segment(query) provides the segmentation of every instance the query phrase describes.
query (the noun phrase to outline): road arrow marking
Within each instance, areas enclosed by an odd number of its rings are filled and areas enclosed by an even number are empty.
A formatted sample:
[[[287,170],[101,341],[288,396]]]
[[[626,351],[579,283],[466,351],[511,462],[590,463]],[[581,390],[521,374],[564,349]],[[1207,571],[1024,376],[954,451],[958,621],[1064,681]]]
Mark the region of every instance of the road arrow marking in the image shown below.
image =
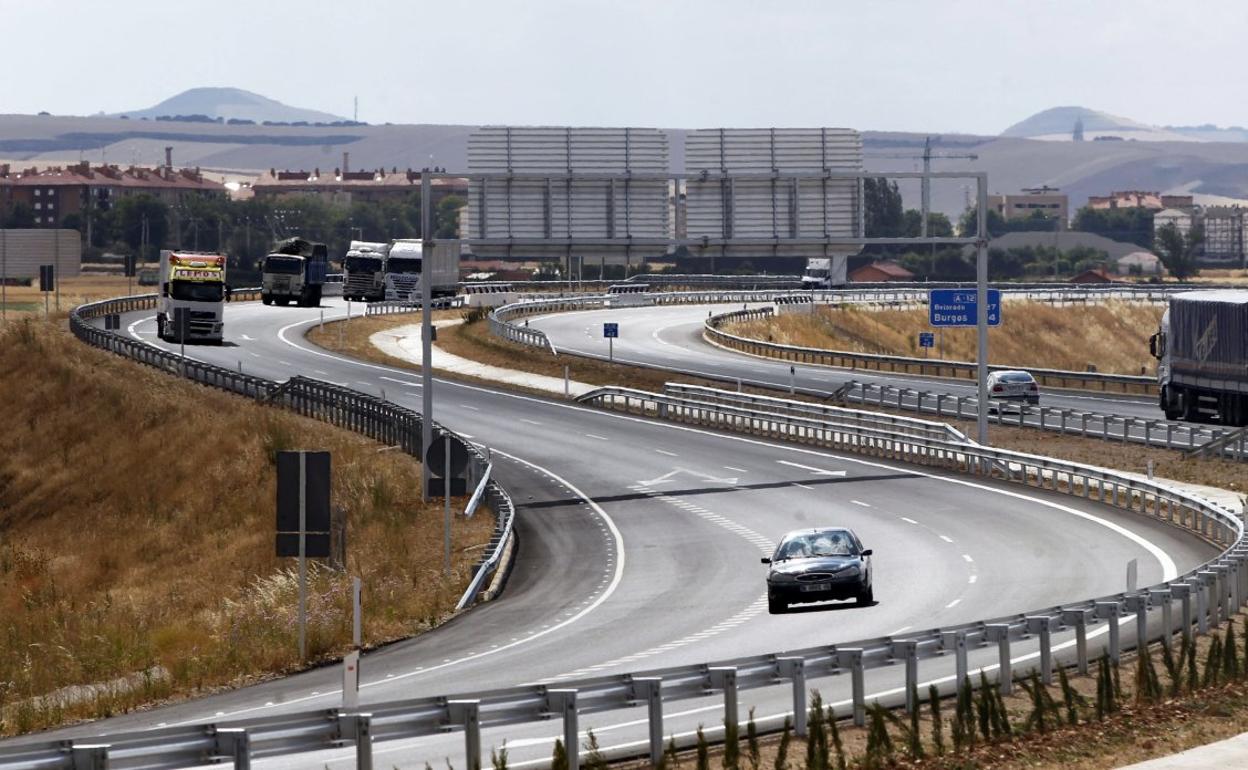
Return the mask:
[[[636,484],[642,487],[652,487],[657,485],[677,481],[673,477],[679,474],[683,473],[691,475],[709,482],[724,484],[728,486],[736,486],[738,482],[738,478],[734,477],[730,478],[722,478],[683,468],[678,468],[654,479],[641,481]]]
[[[779,459],[778,463],[808,471],[817,475],[836,476],[843,477],[847,475],[847,471],[834,471],[813,467]]]

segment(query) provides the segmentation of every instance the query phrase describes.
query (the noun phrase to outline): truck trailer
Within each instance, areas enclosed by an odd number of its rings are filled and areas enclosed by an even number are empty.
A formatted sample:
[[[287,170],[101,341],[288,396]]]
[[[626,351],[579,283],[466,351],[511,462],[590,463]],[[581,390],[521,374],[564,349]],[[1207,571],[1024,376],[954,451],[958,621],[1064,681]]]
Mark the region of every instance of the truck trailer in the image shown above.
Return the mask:
[[[315,307],[319,305],[328,270],[328,254],[326,244],[315,243],[299,238],[290,238],[277,243],[263,261],[262,270],[262,302],[266,305],[274,304],[285,305],[294,300],[300,307]]]
[[[385,268],[385,299],[406,302],[418,302],[421,297],[421,282],[427,274],[431,283],[431,292],[433,297],[454,296],[458,291],[460,252],[459,241],[438,242],[429,256],[427,272],[421,241],[416,239],[398,239],[391,244]]]
[[[226,256],[219,254],[162,250],[160,254],[159,289],[157,303],[157,333],[160,338],[168,341],[209,342],[221,343],[223,339],[223,313],[226,291]],[[175,324],[176,312],[181,309],[188,313],[188,319],[185,340],[179,340]]]
[[[1158,361],[1159,404],[1167,419],[1201,422],[1217,422],[1237,426],[1248,424],[1248,290],[1207,290],[1182,292],[1170,296],[1169,305],[1162,317],[1159,330],[1150,339],[1150,352]]]
[[[344,282],[343,295],[348,300],[371,302],[384,299],[386,287],[385,276],[386,272],[385,265],[390,247],[389,243],[381,243],[358,241],[351,241],[343,263],[344,273]]]
[[[823,258],[809,258],[804,272],[801,279],[803,289],[829,289],[843,287],[847,282],[847,256],[834,256]]]

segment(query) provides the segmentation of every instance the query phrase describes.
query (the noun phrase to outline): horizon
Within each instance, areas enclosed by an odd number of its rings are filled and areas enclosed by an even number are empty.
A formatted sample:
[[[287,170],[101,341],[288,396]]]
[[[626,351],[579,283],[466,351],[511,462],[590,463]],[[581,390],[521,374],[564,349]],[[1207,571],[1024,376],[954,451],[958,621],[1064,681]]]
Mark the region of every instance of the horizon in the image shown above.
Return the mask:
[[[982,0],[955,0],[937,5],[910,0],[857,8],[803,1],[771,8],[734,0],[663,4],[649,0],[623,6],[597,0],[555,0],[524,7],[491,0],[464,9],[390,2],[361,6],[345,19],[335,17],[329,3],[276,0],[261,7],[225,0],[196,23],[196,36],[205,43],[153,61],[154,46],[121,44],[100,58],[98,46],[62,47],[47,66],[32,67],[7,89],[0,113],[92,116],[143,110],[191,88],[240,88],[298,108],[353,118],[352,99],[359,96],[359,120],[373,124],[459,125],[846,126],[875,131],[992,135],[1045,109],[1076,105],[1156,126],[1248,126],[1248,105],[1227,98],[1217,78],[1193,78],[1192,73],[1236,70],[1236,19],[1248,21],[1248,6],[1223,0],[1202,6],[1201,14],[1175,14],[1169,2],[1094,4],[1057,0],[1041,8]],[[150,0],[129,0],[126,13],[78,0],[72,3],[76,28],[93,30],[92,40],[153,40],[179,33],[179,11]],[[65,9],[1,0],[15,29],[58,29],[66,16]],[[8,41],[11,60],[38,60],[47,44],[43,35],[16,35]],[[314,41],[312,57],[267,56],[265,40],[276,36],[295,55],[301,40]],[[1142,52],[1164,51],[1152,68],[1138,66]],[[1138,74],[1135,87],[1122,75],[1125,62]],[[438,51],[431,64],[420,61],[419,50]],[[1211,14],[1230,22],[1210,26],[1203,21]],[[77,75],[87,67],[98,76],[87,80]],[[954,20],[960,32],[942,35]],[[407,35],[377,30],[413,30]]]

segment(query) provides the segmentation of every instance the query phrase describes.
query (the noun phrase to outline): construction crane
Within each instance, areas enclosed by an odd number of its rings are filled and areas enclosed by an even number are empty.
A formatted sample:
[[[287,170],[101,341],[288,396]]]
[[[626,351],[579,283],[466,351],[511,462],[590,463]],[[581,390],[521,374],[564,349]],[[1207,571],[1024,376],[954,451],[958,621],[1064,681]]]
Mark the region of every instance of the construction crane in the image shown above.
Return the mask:
[[[930,173],[932,159],[961,159],[978,160],[978,155],[973,153],[965,154],[932,154],[932,135],[925,137],[924,151],[922,155],[875,155],[871,157],[902,159],[922,159],[924,175]],[[921,181],[921,211],[920,236],[926,238],[928,234],[928,224],[930,208],[930,180],[925,176]]]

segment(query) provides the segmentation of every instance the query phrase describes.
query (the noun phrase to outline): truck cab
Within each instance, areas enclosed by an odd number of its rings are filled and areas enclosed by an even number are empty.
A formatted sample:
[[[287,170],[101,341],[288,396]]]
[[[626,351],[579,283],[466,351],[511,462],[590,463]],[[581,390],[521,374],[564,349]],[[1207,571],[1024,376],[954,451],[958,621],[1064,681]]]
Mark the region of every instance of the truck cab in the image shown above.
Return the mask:
[[[328,270],[327,246],[321,243],[314,243],[298,238],[292,238],[278,243],[262,263],[262,302],[266,305],[274,304],[287,305],[293,300],[301,307],[315,307],[319,305]]]
[[[160,256],[160,275],[157,305],[157,330],[159,338],[170,341],[222,343],[223,339],[223,310],[226,297],[226,256],[218,254],[164,250]],[[188,314],[188,323],[185,340],[179,340],[174,320],[180,309]]]
[[[847,257],[843,256],[815,258],[808,259],[806,268],[801,278],[802,288],[808,290],[837,288],[843,286],[847,283]]]
[[[359,241],[351,241],[344,260],[344,273],[343,296],[348,300],[371,302],[385,299],[386,287],[386,261],[390,247],[388,243],[375,243]]]

